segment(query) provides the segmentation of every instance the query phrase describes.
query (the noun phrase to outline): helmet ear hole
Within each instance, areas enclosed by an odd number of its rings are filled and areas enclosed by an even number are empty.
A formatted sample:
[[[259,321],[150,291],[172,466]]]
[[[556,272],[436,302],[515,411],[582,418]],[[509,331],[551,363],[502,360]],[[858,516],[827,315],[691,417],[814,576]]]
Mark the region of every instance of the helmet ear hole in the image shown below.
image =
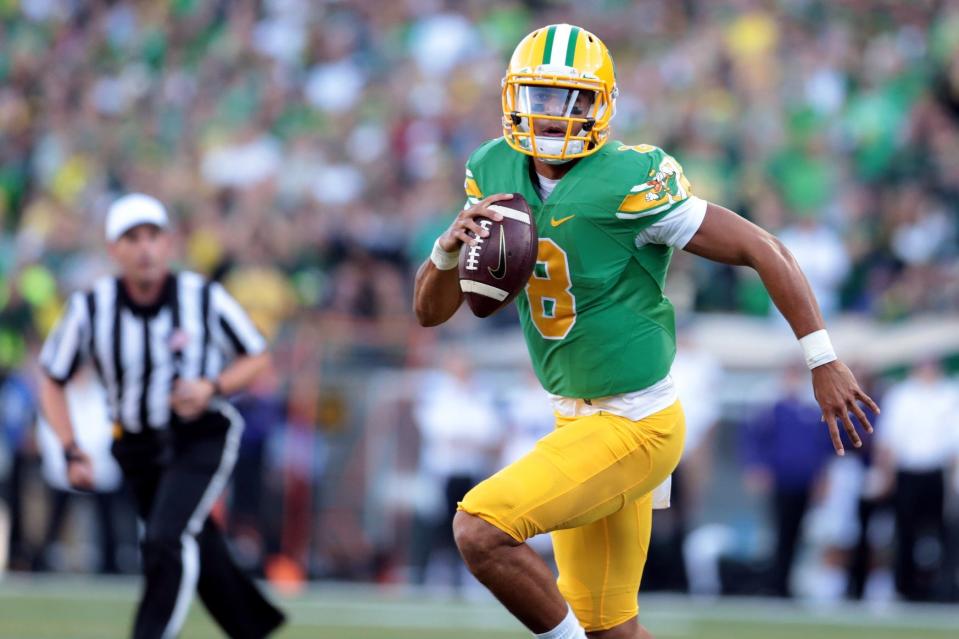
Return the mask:
[[[514,111],[510,115],[511,120],[514,125],[519,126],[522,122],[522,118],[518,113]]]

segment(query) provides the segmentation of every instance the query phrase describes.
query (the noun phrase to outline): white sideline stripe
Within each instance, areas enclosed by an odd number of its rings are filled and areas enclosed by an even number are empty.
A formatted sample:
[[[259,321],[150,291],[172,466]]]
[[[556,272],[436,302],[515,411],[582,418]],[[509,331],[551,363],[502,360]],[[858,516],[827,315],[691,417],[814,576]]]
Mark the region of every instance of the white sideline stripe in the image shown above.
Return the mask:
[[[460,279],[460,286],[462,291],[468,293],[474,293],[500,301],[504,300],[508,297],[509,292],[484,283],[471,280]]]
[[[710,603],[697,607],[694,597],[681,603],[670,597],[671,606],[665,609],[657,606],[661,598],[647,596],[647,620],[659,625],[666,623],[671,625],[692,621],[756,622],[794,627],[821,626],[840,628],[901,628],[905,630],[922,630],[954,629],[953,612],[945,610],[949,604],[933,604],[941,609],[931,616],[915,611],[909,617],[898,614],[879,614],[867,606],[854,605],[846,609],[817,612],[804,603],[794,606],[769,606],[757,601],[727,602],[721,599],[719,604]],[[444,623],[470,629],[516,628],[513,618],[502,614],[502,609],[486,606],[450,609],[449,604],[372,601],[322,601],[318,599],[307,601],[298,600],[289,604],[297,613],[297,624],[314,622],[308,615],[329,611],[335,615],[335,622],[323,617],[322,624],[364,627],[378,627],[382,621],[384,628],[437,628]]]
[[[550,58],[550,64],[559,65],[565,65],[565,61],[571,29],[571,25],[565,24],[557,26],[554,36]]]
[[[502,215],[503,217],[508,218],[522,222],[528,225],[530,224],[530,216],[526,213],[499,205],[493,204],[486,207],[489,209]]]
[[[244,423],[238,412],[228,402],[220,401],[216,407],[230,423],[219,465],[187,523],[186,527],[181,536],[181,545],[182,569],[179,587],[173,611],[162,635],[164,639],[176,637],[183,625],[195,590],[199,574],[199,553],[195,537],[202,529],[203,523],[223,489],[232,471],[235,464]]]
[[[644,597],[646,619],[659,627],[691,621],[713,621],[763,623],[794,627],[880,629],[887,631],[901,628],[903,637],[913,636],[915,630],[951,632],[955,630],[955,606],[951,604],[912,604],[901,602],[838,603],[825,607],[810,600],[788,604],[771,604],[762,598],[728,597],[713,599],[651,594]],[[445,622],[450,630],[503,628],[518,636],[522,629],[490,596],[475,602],[455,602],[448,597],[437,597],[435,592],[416,588],[382,588],[335,582],[311,586],[301,595],[283,602],[292,613],[297,627],[308,626],[324,629],[356,626],[362,628],[376,627],[383,621],[397,620],[394,629],[408,626],[430,628]],[[42,597],[53,607],[61,601],[70,604],[83,603],[88,609],[103,614],[114,613],[117,605],[126,610],[135,603],[140,581],[133,576],[109,577],[34,574],[26,577],[13,571],[0,579],[0,613],[30,605]],[[675,632],[682,637],[691,632]]]

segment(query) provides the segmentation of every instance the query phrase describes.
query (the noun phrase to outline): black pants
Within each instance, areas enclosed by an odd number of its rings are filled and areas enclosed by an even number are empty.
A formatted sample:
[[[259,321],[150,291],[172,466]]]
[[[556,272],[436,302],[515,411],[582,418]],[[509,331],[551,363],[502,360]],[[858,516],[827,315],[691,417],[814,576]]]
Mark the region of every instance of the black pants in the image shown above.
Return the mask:
[[[898,472],[896,478],[896,489],[894,501],[896,528],[896,540],[895,578],[897,589],[906,599],[915,601],[937,599],[940,586],[942,558],[924,567],[920,567],[916,559],[916,547],[921,535],[931,535],[938,541],[941,554],[945,549],[944,494],[944,473],[940,470],[926,472]]]
[[[773,589],[776,596],[787,597],[791,596],[790,583],[793,565],[801,531],[801,525],[809,503],[810,491],[808,487],[786,488],[777,487],[774,493],[774,504],[777,532],[777,539],[773,570]]]
[[[283,614],[266,600],[252,581],[233,561],[222,534],[208,514],[225,486],[233,467],[243,425],[239,415],[229,407],[222,413],[209,413],[197,420],[186,424],[174,422],[168,430],[127,433],[114,442],[113,452],[133,493],[138,513],[145,526],[142,542],[142,553],[145,588],[138,607],[132,636],[136,639],[163,639],[176,636],[182,625],[195,589],[209,612],[229,637],[254,639],[266,636],[284,622]]]
[[[444,483],[444,498],[445,510],[438,520],[419,520],[416,525],[417,531],[413,549],[414,583],[421,585],[425,583],[428,565],[433,552],[437,550],[448,550],[452,560],[452,586],[458,590],[462,585],[462,576],[459,568],[461,564],[453,535],[452,522],[457,510],[457,505],[463,498],[478,482],[477,478],[465,475],[455,475],[447,478]]]
[[[870,543],[869,535],[870,523],[875,512],[883,506],[882,502],[874,499],[859,498],[858,507],[859,535],[851,556],[847,572],[848,579],[847,594],[851,599],[862,599],[865,593],[865,587],[872,568],[874,550]]]
[[[9,509],[10,523],[9,546],[8,550],[10,567],[15,570],[19,569],[26,570],[30,568],[30,557],[32,553],[24,533],[24,520],[23,498],[31,465],[37,465],[36,460],[28,457],[24,452],[18,450],[13,453],[11,466],[6,485],[0,484],[4,490],[0,491],[0,501],[5,495]]]

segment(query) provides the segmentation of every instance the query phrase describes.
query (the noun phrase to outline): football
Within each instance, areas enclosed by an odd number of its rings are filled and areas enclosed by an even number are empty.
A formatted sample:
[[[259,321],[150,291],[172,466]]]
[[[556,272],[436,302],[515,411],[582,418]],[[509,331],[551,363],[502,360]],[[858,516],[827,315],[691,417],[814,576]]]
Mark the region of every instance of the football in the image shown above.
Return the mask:
[[[459,266],[460,286],[473,313],[479,317],[487,317],[509,304],[525,286],[531,275],[537,258],[538,240],[534,219],[525,198],[516,192],[511,200],[504,200],[491,205],[490,209],[502,214],[503,219],[498,222],[482,217],[476,218],[477,223],[490,232],[486,238],[480,238],[475,244],[463,246],[460,253]]]

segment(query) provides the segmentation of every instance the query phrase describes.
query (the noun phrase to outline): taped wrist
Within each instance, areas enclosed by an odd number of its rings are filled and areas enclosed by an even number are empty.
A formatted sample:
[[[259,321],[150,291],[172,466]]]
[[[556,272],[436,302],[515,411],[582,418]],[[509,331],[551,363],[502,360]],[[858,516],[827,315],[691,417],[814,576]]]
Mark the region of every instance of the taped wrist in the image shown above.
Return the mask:
[[[804,336],[798,340],[803,349],[806,363],[810,370],[827,363],[834,361],[838,358],[834,350],[828,334],[824,328]]]

